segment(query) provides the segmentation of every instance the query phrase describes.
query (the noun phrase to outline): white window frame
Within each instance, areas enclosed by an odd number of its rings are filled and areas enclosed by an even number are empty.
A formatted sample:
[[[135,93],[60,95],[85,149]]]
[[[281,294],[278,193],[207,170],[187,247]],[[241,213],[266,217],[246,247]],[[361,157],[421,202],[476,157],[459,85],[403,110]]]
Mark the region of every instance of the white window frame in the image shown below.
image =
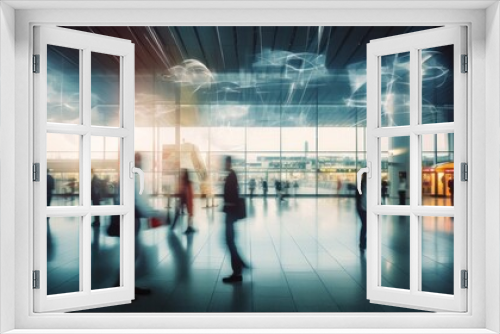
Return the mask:
[[[466,55],[466,28],[458,25],[431,29],[404,35],[394,36],[371,41],[367,46],[367,161],[371,168],[371,177],[367,182],[368,191],[367,200],[368,249],[367,260],[367,297],[373,302],[388,305],[412,305],[412,308],[427,310],[445,310],[462,312],[467,309],[467,290],[462,288],[460,279],[461,271],[467,269],[466,231],[467,225],[467,204],[466,190],[469,183],[461,181],[460,162],[467,163],[467,133],[466,129],[467,73],[461,73],[461,55]],[[454,247],[453,263],[454,293],[450,295],[422,291],[422,260],[421,217],[430,216],[454,217],[453,240]],[[451,133],[455,134],[454,140],[455,182],[455,205],[449,207],[427,206],[422,203],[421,174],[421,134]],[[453,45],[454,122],[422,124],[422,77],[421,70],[422,58],[421,51],[429,48],[448,45]],[[382,69],[381,56],[399,54],[407,51],[410,57],[409,64],[410,105],[409,124],[402,126],[383,126],[381,122],[381,83]],[[409,217],[409,258],[410,264],[409,289],[400,289],[385,287],[381,285],[382,269],[382,250],[381,217],[390,215]],[[381,205],[380,200],[381,170],[381,138],[409,137],[409,150],[408,181],[410,185],[410,197],[408,205]]]
[[[212,328],[219,333],[221,328],[234,332],[231,328],[269,328],[258,332],[278,332],[284,328],[302,328],[294,332],[326,332],[344,328],[364,328],[367,332],[389,332],[387,327],[398,333],[409,332],[409,328],[420,328],[419,332],[437,332],[462,328],[464,333],[492,333],[487,328],[498,331],[500,327],[498,319],[499,301],[499,228],[485,221],[485,200],[497,204],[488,211],[488,216],[498,219],[499,181],[489,182],[485,191],[485,171],[490,169],[498,175],[499,162],[498,147],[498,92],[500,88],[498,76],[487,72],[500,67],[499,14],[497,2],[440,2],[413,4],[404,9],[387,9],[396,5],[383,2],[371,3],[372,8],[367,10],[364,2],[338,2],[329,5],[317,2],[271,1],[253,4],[242,2],[235,4],[210,2],[202,4],[212,9],[198,7],[194,9],[188,4],[171,3],[169,8],[139,11],[126,9],[105,11],[96,9],[34,10],[17,11],[15,18],[15,61],[11,42],[3,37],[0,52],[1,67],[1,127],[15,126],[15,156],[12,150],[3,150],[5,143],[0,143],[2,158],[15,158],[15,226],[7,225],[5,219],[13,211],[2,212],[0,265],[2,270],[0,316],[7,321],[2,330],[16,329],[15,333],[28,333],[24,329],[59,328],[66,334],[72,328],[90,328],[99,333],[97,329],[134,328],[141,322],[146,327],[160,329],[169,326],[171,334],[177,328],[198,328],[197,332]],[[149,315],[127,314],[100,315],[86,314],[33,314],[30,274],[33,262],[24,260],[30,257],[32,238],[32,204],[29,200],[32,189],[30,174],[32,150],[32,115],[30,69],[32,37],[32,27],[36,24],[78,25],[344,25],[427,25],[466,24],[470,30],[469,41],[470,68],[468,100],[469,106],[468,132],[472,134],[469,141],[471,185],[469,211],[469,269],[468,312],[464,314],[443,313],[431,314],[347,314],[183,314]],[[3,99],[6,93],[14,93],[14,88],[6,84],[5,71],[11,75],[8,79],[14,79],[7,66],[15,66],[15,102],[11,98]],[[2,187],[0,206],[4,210],[9,202]],[[13,312],[7,309],[15,303],[14,320],[6,320]],[[13,13],[4,2],[1,14]],[[15,280],[15,293],[10,292],[8,284]],[[48,2],[38,1],[36,7],[51,6]],[[8,231],[11,239],[15,228],[15,244],[3,232]],[[10,177],[2,169],[1,182]],[[8,36],[9,31],[1,30],[0,37]],[[101,2],[94,2],[92,6],[106,6]],[[159,6],[145,1],[143,6]],[[490,132],[487,143],[485,132],[488,128]],[[485,147],[492,156],[486,159]],[[7,22],[9,29],[14,27],[11,20]],[[16,1],[6,1],[16,7]],[[15,253],[15,261],[8,260]],[[488,253],[487,266],[484,260]],[[452,9],[459,5],[463,9]],[[492,166],[485,165],[491,160]]]
[[[39,288],[34,290],[34,308],[36,312],[65,311],[88,309],[90,305],[114,305],[132,302],[134,298],[135,275],[134,242],[134,180],[128,175],[134,163],[135,56],[134,45],[128,40],[98,35],[57,27],[42,26],[34,26],[34,53],[39,55],[39,73],[33,74],[34,92],[34,162],[39,163],[40,181],[33,184],[34,202],[34,269],[40,272]],[[79,50],[79,72],[80,124],[51,123],[47,121],[47,79],[49,75],[47,50],[49,44]],[[47,269],[47,228],[46,219],[51,217],[75,217],[80,220],[78,229],[79,249],[79,291],[70,293],[47,295],[48,274]],[[79,180],[80,184],[79,203],[75,206],[47,206],[46,192],[47,182],[45,175],[47,168],[47,133],[79,136]],[[91,227],[92,215],[111,216],[120,214],[120,245],[119,268],[120,286],[106,289],[91,290]],[[93,52],[119,57],[119,125],[115,127],[97,126],[91,124],[91,64]],[[95,206],[91,205],[91,140],[93,136],[113,137],[118,139],[120,144],[119,161],[120,205]]]

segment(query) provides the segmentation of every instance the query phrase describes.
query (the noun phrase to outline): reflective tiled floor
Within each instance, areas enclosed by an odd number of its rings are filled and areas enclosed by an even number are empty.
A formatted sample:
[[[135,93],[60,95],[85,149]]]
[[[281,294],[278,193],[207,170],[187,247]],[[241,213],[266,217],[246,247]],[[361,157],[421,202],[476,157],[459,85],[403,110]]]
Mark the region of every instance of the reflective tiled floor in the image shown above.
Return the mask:
[[[243,283],[231,285],[223,284],[220,280],[231,272],[229,259],[223,237],[223,215],[219,207],[203,209],[204,201],[195,202],[195,225],[199,232],[188,236],[184,235],[185,215],[174,231],[165,226],[149,230],[144,220],[137,248],[139,255],[136,268],[136,286],[151,288],[151,295],[140,295],[130,304],[91,310],[94,312],[393,312],[410,310],[372,304],[366,300],[366,266],[365,255],[358,247],[360,222],[355,210],[354,198],[292,198],[279,202],[273,197],[248,199],[248,218],[237,223],[238,244],[244,257],[253,269],[245,271]],[[426,218],[423,224],[424,291],[452,293],[453,247],[453,223],[443,218]],[[49,259],[49,294],[78,290],[78,259],[67,254],[77,254],[78,243],[67,242],[70,221],[51,221],[49,242],[52,250]],[[382,285],[409,288],[408,226],[407,221],[398,217],[385,220],[383,227]],[[112,287],[117,280],[119,243],[117,238],[109,237],[105,231],[110,219],[104,216],[99,227],[93,227],[92,262],[92,288]],[[165,198],[151,201],[158,207],[166,206]]]

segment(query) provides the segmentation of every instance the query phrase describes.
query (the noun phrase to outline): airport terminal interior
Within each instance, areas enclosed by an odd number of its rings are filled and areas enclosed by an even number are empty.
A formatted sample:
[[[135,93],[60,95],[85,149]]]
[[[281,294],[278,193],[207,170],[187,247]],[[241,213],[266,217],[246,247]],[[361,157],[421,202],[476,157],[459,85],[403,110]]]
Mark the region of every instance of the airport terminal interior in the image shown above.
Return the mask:
[[[91,312],[419,312],[414,310],[375,304],[366,299],[366,253],[356,191],[356,172],[366,164],[366,46],[371,40],[419,31],[433,27],[305,26],[135,27],[67,27],[72,29],[131,40],[135,45],[135,151],[146,176],[144,202],[158,217],[137,219],[136,246],[136,296],[132,303],[83,311]],[[410,137],[381,138],[381,204],[408,205],[410,173],[420,173],[422,204],[433,206],[453,206],[454,133],[422,134],[421,170],[410,170]],[[47,218],[47,294],[52,295],[79,291],[80,245],[81,218]],[[454,226],[452,217],[421,217],[422,291],[454,294]],[[80,51],[57,46],[48,46],[47,122],[74,124],[80,121]],[[80,159],[81,138],[76,135],[47,133],[47,206],[73,206],[79,204]],[[422,120],[425,124],[453,122],[453,50],[446,46],[423,51]],[[408,216],[381,216],[381,285],[398,289],[410,289],[410,225]],[[115,127],[120,123],[120,59],[114,56],[92,53],[92,126]],[[116,137],[91,137],[92,205],[112,205],[120,202],[121,141]],[[409,53],[382,56],[381,122],[387,126],[409,125]],[[120,285],[120,238],[112,235],[109,226],[118,216],[97,216],[92,219],[91,269],[92,289],[105,289]],[[227,174],[223,167],[229,155],[239,184],[239,194],[246,201],[247,217],[234,223],[236,244],[246,265],[240,282],[222,282],[232,272],[230,256],[225,240],[224,185]],[[180,174],[187,170],[194,198],[191,211],[179,206],[181,189]],[[191,219],[195,232],[185,232]]]

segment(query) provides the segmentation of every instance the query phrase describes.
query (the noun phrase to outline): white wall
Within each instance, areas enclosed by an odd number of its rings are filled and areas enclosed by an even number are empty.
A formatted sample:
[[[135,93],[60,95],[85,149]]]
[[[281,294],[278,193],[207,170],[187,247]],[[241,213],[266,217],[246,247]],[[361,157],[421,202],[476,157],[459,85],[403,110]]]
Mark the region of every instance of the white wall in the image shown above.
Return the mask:
[[[15,285],[14,268],[14,246],[15,220],[14,212],[15,202],[15,181],[14,177],[15,148],[12,144],[15,133],[14,100],[15,92],[13,82],[15,78],[15,11],[9,6],[0,2],[0,200],[0,270],[1,274],[0,279],[0,334],[14,327],[14,304],[15,300],[14,289]]]
[[[488,8],[486,19],[486,68],[488,74],[486,78],[486,120],[486,141],[485,145],[487,185],[485,190],[487,194],[485,205],[487,223],[486,238],[486,257],[490,254],[500,254],[500,241],[500,210],[499,206],[500,200],[500,175],[499,171],[500,155],[500,143],[499,139],[500,121],[500,96],[499,92],[500,82],[500,5],[496,3]],[[486,328],[500,333],[500,262],[493,266],[487,264],[485,277],[487,290],[486,299]]]

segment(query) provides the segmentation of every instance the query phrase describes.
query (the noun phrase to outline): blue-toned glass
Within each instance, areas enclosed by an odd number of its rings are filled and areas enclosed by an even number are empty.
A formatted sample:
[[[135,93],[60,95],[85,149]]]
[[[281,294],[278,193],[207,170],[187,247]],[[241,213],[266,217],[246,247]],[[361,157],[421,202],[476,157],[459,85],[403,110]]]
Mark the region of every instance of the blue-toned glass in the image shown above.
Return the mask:
[[[381,256],[381,286],[402,289],[410,289],[410,216],[380,216]]]
[[[425,124],[449,122],[454,122],[454,72],[453,45],[449,45],[428,49],[421,50],[421,84],[422,90],[421,103],[422,107],[421,116],[421,123]]]
[[[422,238],[421,242],[422,248],[422,258],[421,262],[422,278],[422,291],[440,293],[453,295],[454,293],[454,232],[454,217],[420,217]]]
[[[47,122],[74,124],[80,123],[80,50],[51,45],[47,45]]]
[[[381,120],[381,127],[405,126],[410,124],[410,55],[408,51],[403,53],[381,56],[381,75],[380,79],[381,85],[381,100],[380,104]]]
[[[120,86],[121,88],[120,75],[121,68],[120,64],[121,58],[117,56],[93,52],[91,54],[91,118],[91,125],[96,126],[120,127]]]

